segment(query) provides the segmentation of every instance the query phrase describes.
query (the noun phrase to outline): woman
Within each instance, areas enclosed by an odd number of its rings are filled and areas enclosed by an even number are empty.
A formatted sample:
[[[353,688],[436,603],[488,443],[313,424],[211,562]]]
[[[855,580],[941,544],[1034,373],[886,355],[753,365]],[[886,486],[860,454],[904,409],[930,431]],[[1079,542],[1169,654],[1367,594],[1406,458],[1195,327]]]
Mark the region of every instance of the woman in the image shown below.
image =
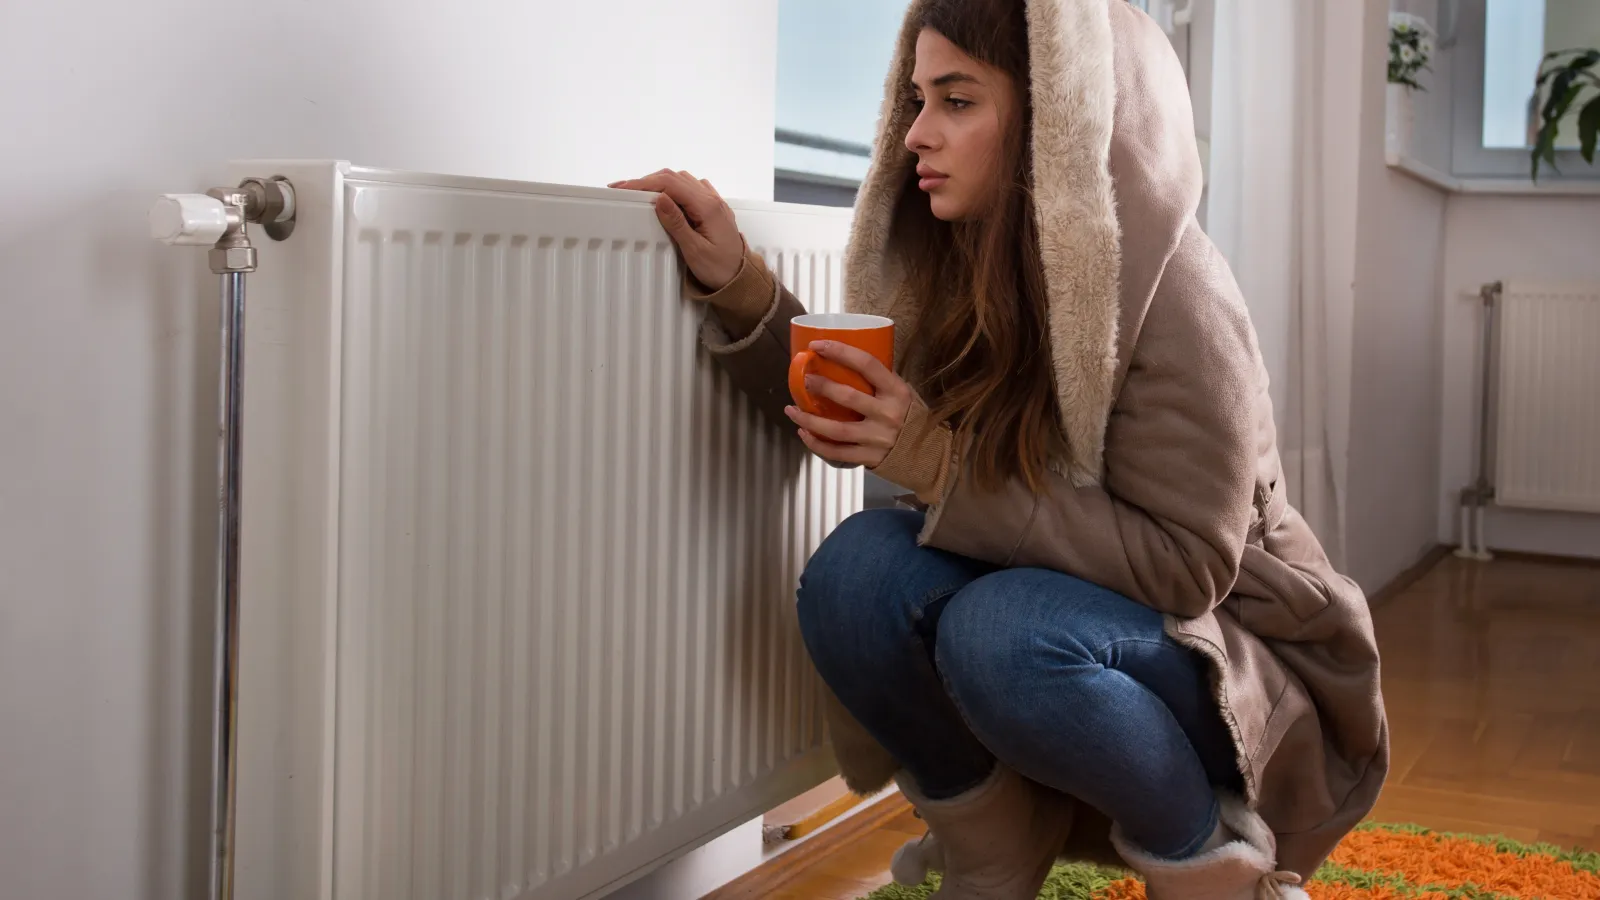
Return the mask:
[[[809,562],[799,592],[799,622],[813,660],[837,701],[829,722],[845,779],[863,793],[895,779],[929,826],[929,836],[896,855],[896,877],[919,882],[927,865],[943,871],[942,898],[1033,898],[1057,853],[1093,857],[1106,839],[1161,900],[1305,897],[1298,886],[1374,803],[1389,762],[1371,621],[1359,588],[1335,572],[1305,522],[1285,502],[1264,367],[1236,284],[1194,218],[1202,185],[1185,79],[1161,30],[1123,0],[915,0],[890,72],[873,165],[860,194],[847,260],[847,308],[897,320],[896,373],[851,348],[817,344],[818,353],[861,371],[876,395],[813,379],[809,388],[863,414],[860,423],[832,423],[787,406],[788,320],[804,310],[744,244],[731,213],[708,183],[668,171],[613,186],[662,192],[655,208],[693,275],[690,292],[710,305],[704,341],[767,413],[830,463],[865,466],[914,492],[921,510],[869,510],[844,522]]]

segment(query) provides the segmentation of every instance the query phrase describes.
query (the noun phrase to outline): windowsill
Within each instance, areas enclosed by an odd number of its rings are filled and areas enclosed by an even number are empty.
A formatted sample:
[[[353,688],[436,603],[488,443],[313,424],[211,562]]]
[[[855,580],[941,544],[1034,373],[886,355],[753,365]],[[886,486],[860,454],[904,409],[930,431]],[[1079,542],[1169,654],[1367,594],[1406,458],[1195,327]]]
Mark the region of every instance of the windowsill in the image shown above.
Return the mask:
[[[1411,157],[1403,156],[1387,151],[1385,157],[1388,166],[1418,181],[1443,191],[1453,193],[1462,191],[1462,180]]]
[[[1389,167],[1418,181],[1448,193],[1481,195],[1524,196],[1600,196],[1600,180],[1553,180],[1536,184],[1530,180],[1509,178],[1461,178],[1439,170],[1411,157],[1386,153],[1386,162]]]

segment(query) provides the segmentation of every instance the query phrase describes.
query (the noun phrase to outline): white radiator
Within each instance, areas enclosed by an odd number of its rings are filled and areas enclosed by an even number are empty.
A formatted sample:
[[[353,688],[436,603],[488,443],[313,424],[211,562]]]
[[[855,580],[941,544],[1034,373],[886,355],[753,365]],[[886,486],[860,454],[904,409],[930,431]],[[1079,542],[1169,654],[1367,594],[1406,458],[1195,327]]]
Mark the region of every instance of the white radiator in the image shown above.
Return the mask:
[[[837,522],[860,507],[861,476],[813,461],[738,394],[696,341],[702,310],[679,300],[679,265],[643,194],[412,174],[303,162],[239,164],[235,175],[288,175],[299,195],[296,233],[281,245],[258,236],[261,269],[249,281],[245,401],[237,895],[244,900],[442,900],[597,897],[829,776],[817,682],[796,631],[792,593],[804,560]],[[847,212],[767,203],[734,204],[747,238],[812,310],[838,310]]]
[[[1501,506],[1600,513],[1600,286],[1562,287],[1506,282],[1500,298],[1494,497]]]

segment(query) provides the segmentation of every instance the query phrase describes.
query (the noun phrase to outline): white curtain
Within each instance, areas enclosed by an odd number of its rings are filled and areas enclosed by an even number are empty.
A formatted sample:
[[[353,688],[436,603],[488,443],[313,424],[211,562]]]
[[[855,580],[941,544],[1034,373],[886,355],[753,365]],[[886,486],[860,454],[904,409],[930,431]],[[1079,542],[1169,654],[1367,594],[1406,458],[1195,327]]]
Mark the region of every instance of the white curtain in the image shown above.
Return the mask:
[[[1251,310],[1270,377],[1289,498],[1313,527],[1336,564],[1343,564],[1350,422],[1350,375],[1354,302],[1356,199],[1359,168],[1361,4],[1343,0],[1201,0],[1211,35],[1209,82],[1195,87],[1210,94],[1196,106],[1211,113],[1199,128],[1210,136],[1210,181],[1206,209],[1207,230],[1231,264]]]

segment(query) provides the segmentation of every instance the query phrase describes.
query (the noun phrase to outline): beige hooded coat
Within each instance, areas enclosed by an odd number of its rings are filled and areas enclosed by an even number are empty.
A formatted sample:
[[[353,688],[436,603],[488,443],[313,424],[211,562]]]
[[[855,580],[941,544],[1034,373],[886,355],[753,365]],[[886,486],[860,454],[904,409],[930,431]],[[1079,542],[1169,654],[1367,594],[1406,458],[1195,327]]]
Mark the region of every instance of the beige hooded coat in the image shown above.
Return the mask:
[[[1276,834],[1280,868],[1307,877],[1374,804],[1388,769],[1388,741],[1370,613],[1360,588],[1333,569],[1314,534],[1286,500],[1265,371],[1244,303],[1226,263],[1195,221],[1202,180],[1185,77],[1162,31],[1124,0],[1028,0],[1036,207],[1049,299],[1049,335],[1060,415],[1069,452],[1040,496],[1018,482],[999,492],[980,491],[963,476],[949,433],[916,404],[880,475],[914,490],[929,507],[922,543],[1000,565],[1049,567],[1098,583],[1165,613],[1169,634],[1209,659],[1220,707],[1233,738],[1249,801]],[[902,338],[912,332],[920,301],[898,290],[897,265],[887,249],[892,209],[915,159],[902,143],[915,113],[907,101],[922,1],[912,2],[889,74],[872,169],[862,188],[847,258],[847,308],[892,317]],[[707,298],[716,310],[702,333],[706,344],[772,419],[787,428],[788,319],[805,311],[752,252],[735,281]],[[835,701],[829,712],[835,751],[848,784],[865,793],[887,784],[898,766]],[[1107,859],[1106,820],[1084,808],[1067,855]]]

